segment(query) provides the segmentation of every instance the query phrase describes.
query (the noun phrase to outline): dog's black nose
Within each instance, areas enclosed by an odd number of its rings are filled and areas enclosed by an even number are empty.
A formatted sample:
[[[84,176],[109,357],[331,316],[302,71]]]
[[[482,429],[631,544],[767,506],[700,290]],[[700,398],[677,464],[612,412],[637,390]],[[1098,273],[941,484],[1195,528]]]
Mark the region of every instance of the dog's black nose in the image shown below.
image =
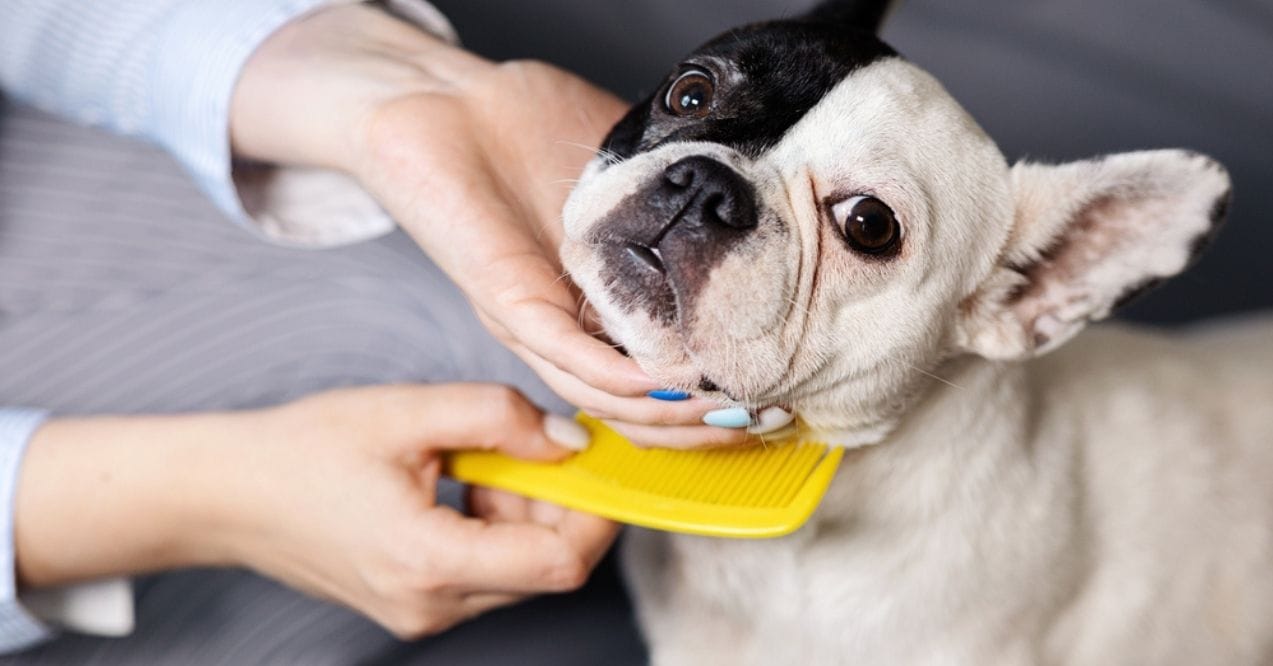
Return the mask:
[[[709,233],[716,231],[744,232],[757,226],[757,214],[753,187],[734,169],[716,160],[703,156],[691,156],[676,162],[666,168],[657,195],[679,212],[677,223],[701,226]]]

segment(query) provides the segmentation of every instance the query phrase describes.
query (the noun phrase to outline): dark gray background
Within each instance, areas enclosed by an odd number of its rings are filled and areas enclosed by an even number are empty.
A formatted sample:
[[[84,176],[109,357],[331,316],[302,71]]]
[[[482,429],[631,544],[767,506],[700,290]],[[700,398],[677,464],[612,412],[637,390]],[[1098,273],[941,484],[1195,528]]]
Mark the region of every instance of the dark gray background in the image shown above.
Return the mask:
[[[357,246],[317,253],[271,247],[229,226],[156,149],[0,107],[0,186],[0,316],[0,380],[0,404],[41,404],[71,411],[131,411],[261,404],[319,386],[392,380],[502,378],[506,358],[469,317],[458,292],[437,288],[446,281],[401,232]],[[1169,322],[1268,306],[1273,299],[1267,256],[1273,248],[1273,228],[1265,221],[1273,199],[1266,175],[1273,139],[1266,125],[1273,107],[1273,0],[1054,0],[913,0],[904,4],[884,33],[896,48],[940,77],[1012,156],[1066,159],[1135,148],[1181,146],[1206,151],[1230,166],[1237,185],[1232,225],[1201,265],[1133,308],[1134,317]],[[240,572],[181,572],[139,584],[140,631],[128,640],[71,637],[2,663],[191,663],[190,652],[227,663],[261,663],[243,654],[276,655],[269,663],[628,666],[646,662],[614,568],[608,561],[578,594],[543,598],[482,617],[441,637],[401,645],[366,621]],[[634,99],[697,43],[738,22],[799,12],[811,2],[739,0],[435,0],[454,20],[467,44],[490,57],[535,57],[557,62]],[[266,334],[231,321],[281,321],[285,333]],[[162,329],[159,346],[143,333]]]
[[[1230,169],[1236,186],[1229,226],[1196,267],[1126,308],[1125,317],[1147,321],[1174,322],[1273,305],[1273,223],[1269,167],[1273,160],[1273,1],[1269,0],[904,0],[884,30],[883,37],[905,56],[935,74],[996,139],[1010,159],[1068,160],[1111,152],[1147,148],[1186,147],[1213,155]],[[610,0],[434,0],[454,22],[468,47],[495,58],[532,57],[558,63],[633,100],[648,92],[680,57],[714,34],[742,22],[798,13],[815,3],[810,0]]]

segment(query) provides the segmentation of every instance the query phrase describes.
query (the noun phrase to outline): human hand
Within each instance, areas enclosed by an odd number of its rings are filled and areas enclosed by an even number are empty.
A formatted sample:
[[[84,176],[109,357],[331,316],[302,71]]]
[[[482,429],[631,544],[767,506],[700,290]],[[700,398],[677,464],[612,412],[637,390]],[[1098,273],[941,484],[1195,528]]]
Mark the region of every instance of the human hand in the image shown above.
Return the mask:
[[[286,27],[264,44],[245,69],[236,92],[232,125],[234,145],[240,154],[273,161],[319,165],[353,173],[426,252],[462,288],[480,318],[497,337],[530,365],[559,395],[638,442],[668,446],[718,445],[743,441],[743,430],[701,426],[704,415],[719,406],[702,398],[663,403],[645,396],[657,386],[635,363],[589,333],[598,333],[556,257],[562,237],[560,211],[572,184],[608,130],[627,108],[621,100],[560,69],[534,62],[489,63],[362,5],[329,9]]]
[[[234,494],[229,515],[238,516],[230,540],[237,560],[293,586],[351,606],[405,638],[436,632],[487,610],[511,603],[531,594],[566,591],[580,586],[613,540],[617,529],[610,521],[486,488],[471,491],[472,518],[436,504],[436,489],[444,451],[461,448],[495,449],[520,458],[553,461],[569,454],[562,444],[584,445],[588,434],[566,418],[543,415],[515,391],[497,385],[454,385],[373,387],[322,394],[258,414],[259,437],[254,445],[242,448],[242,467],[261,471]],[[573,441],[555,443],[548,434]]]
[[[50,422],[37,433],[24,464],[15,531],[20,579],[28,586],[52,585],[88,578],[198,565],[244,565],[301,590],[348,605],[405,639],[439,631],[474,615],[536,593],[565,591],[580,586],[614,539],[617,527],[607,520],[484,488],[471,491],[471,518],[435,502],[443,452],[459,448],[488,448],[526,459],[549,460],[569,455],[563,445],[585,445],[588,433],[563,417],[545,416],[512,389],[493,385],[454,385],[373,387],[333,391],[261,411],[189,416],[76,419]]]

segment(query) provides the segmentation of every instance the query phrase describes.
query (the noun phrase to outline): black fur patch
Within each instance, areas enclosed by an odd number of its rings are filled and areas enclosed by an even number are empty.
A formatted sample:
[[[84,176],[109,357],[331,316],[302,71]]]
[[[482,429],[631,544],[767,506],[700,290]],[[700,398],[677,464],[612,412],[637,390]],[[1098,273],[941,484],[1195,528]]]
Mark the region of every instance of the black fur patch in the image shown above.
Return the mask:
[[[1213,204],[1209,214],[1210,224],[1209,228],[1193,239],[1190,246],[1189,264],[1196,262],[1204,251],[1213,243],[1226,221],[1232,197],[1232,190],[1227,190],[1219,196]]]
[[[655,93],[634,107],[614,128],[602,147],[612,161],[619,161],[671,142],[702,141],[726,145],[754,158],[777,143],[785,133],[826,95],[832,88],[854,70],[897,53],[868,30],[810,19],[758,23],[727,32],[704,45],[685,60],[684,66],[674,71]],[[710,111],[704,118],[685,118],[672,115],[662,105],[667,88],[686,65],[712,71],[718,86]],[[729,73],[715,70],[715,62],[726,61],[742,79],[728,85]]]
[[[830,0],[822,3],[807,14],[808,19],[817,22],[852,26],[874,33],[878,31],[892,3],[888,0]]]
[[[1157,287],[1165,281],[1165,278],[1159,277],[1152,277],[1134,285],[1125,290],[1113,303],[1112,309],[1119,309],[1139,298]]]

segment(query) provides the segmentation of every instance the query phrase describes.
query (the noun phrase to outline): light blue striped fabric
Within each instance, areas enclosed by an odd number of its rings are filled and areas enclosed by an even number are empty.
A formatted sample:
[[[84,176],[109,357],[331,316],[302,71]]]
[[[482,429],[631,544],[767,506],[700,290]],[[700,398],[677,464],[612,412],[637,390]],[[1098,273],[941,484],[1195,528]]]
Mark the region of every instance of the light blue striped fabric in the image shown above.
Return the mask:
[[[153,141],[169,150],[190,171],[198,185],[226,215],[242,223],[247,221],[231,178],[231,159],[228,134],[228,110],[235,82],[245,61],[262,41],[285,23],[316,8],[341,0],[121,0],[109,2],[85,2],[73,0],[6,0],[0,4],[0,87],[5,93],[72,120]],[[22,608],[16,596],[12,531],[12,495],[27,440],[42,418],[42,412],[0,409],[0,652],[17,650],[50,635],[50,631]]]
[[[242,67],[255,48],[280,26],[304,13],[339,0],[113,0],[109,2],[85,2],[77,0],[5,0],[0,5],[0,88],[7,94],[74,121],[153,141],[168,149],[190,170],[201,189],[230,217],[241,222],[247,221],[230,178],[231,165],[228,132],[228,111],[235,82]]]
[[[27,612],[18,601],[13,542],[13,504],[22,457],[30,437],[44,420],[44,411],[23,409],[1,409],[0,414],[0,651],[7,652],[30,646],[50,636],[51,630]]]

